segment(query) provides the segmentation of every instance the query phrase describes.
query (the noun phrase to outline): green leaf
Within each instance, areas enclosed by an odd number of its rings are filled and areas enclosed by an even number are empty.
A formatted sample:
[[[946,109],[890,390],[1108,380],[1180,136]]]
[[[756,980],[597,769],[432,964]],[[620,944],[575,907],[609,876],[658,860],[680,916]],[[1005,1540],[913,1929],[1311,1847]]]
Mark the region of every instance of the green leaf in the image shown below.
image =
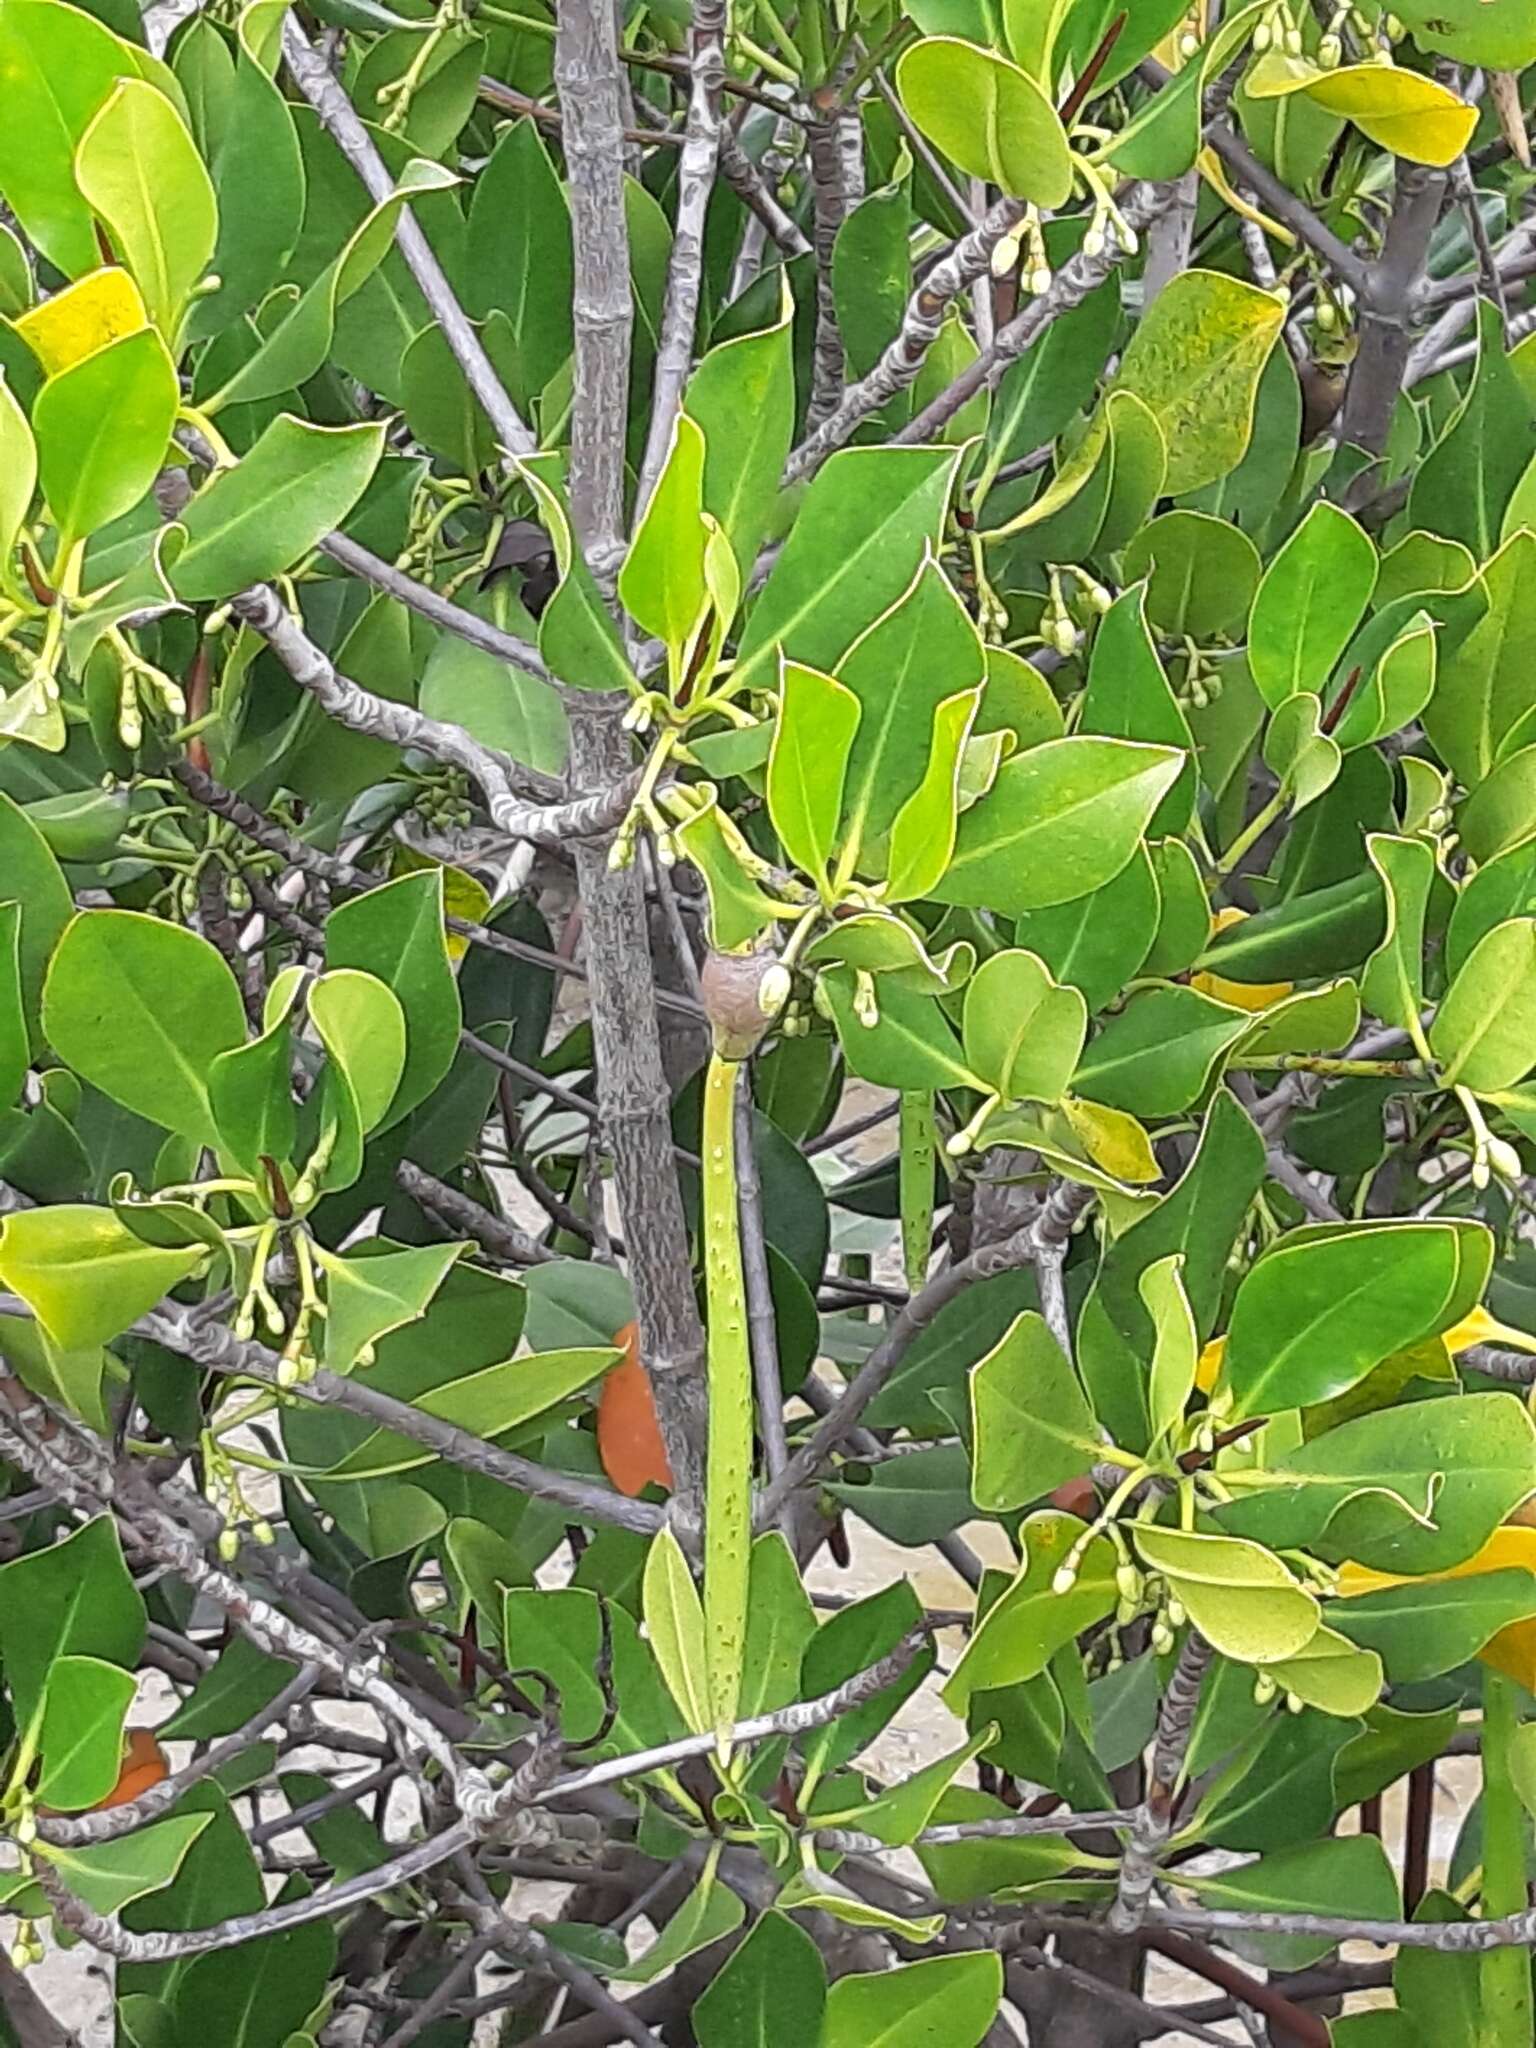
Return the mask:
[[[20,951],[21,905],[14,903],[0,904],[0,1108],[14,1103],[23,1088],[31,1057],[21,975]]]
[[[1160,890],[1147,849],[1139,848],[1119,874],[1096,890],[1064,904],[1024,913],[1014,923],[1015,942],[1041,958],[1057,980],[1081,990],[1091,1015],[1106,1006],[1148,960],[1148,947],[1158,929]],[[1209,934],[1209,911],[1196,875],[1199,896],[1197,952]],[[1175,846],[1190,859],[1180,841],[1167,841],[1164,846]]]
[[[1536,1065],[1536,919],[1515,918],[1498,925],[1481,937],[1453,980],[1429,1030],[1430,1049],[1442,1066],[1444,1086],[1462,1085],[1484,1094],[1513,1086]]]
[[[100,259],[91,213],[73,178],[75,146],[118,79],[139,75],[129,48],[89,14],[77,8],[24,2],[0,9],[0,76],[4,76],[12,115],[0,140],[0,186],[29,240],[68,277],[94,268]]]
[[[333,911],[326,925],[326,966],[355,968],[376,976],[396,996],[407,1023],[405,1065],[381,1128],[389,1128],[433,1092],[454,1061],[461,1021],[459,994],[447,948],[443,919],[443,871],[435,868],[404,877],[355,898]]]
[[[745,1919],[745,1908],[737,1895],[714,1874],[719,1853],[718,1848],[700,1878],[647,1951],[614,1974],[618,1981],[649,1983],[666,1970],[736,1930]]]
[[[1297,1653],[1319,1629],[1319,1606],[1279,1558],[1259,1544],[1212,1534],[1145,1525],[1135,1529],[1135,1546],[1148,1569],[1161,1574],[1187,1610],[1195,1627],[1220,1652],[1245,1663],[1268,1664]]]
[[[1260,579],[1261,563],[1255,544],[1238,528],[1205,512],[1183,509],[1167,512],[1137,531],[1123,555],[1123,574],[1130,579],[1147,578],[1145,609],[1150,625],[1165,638],[1209,644],[1223,636],[1232,636],[1247,613]]]
[[[98,1913],[109,1915],[173,1882],[193,1845],[210,1824],[212,1816],[205,1812],[174,1815],[115,1840],[73,1848],[39,1844],[36,1853],[50,1861],[66,1888]]]
[[[26,1731],[43,1706],[49,1675],[57,1659],[68,1657],[99,1659],[122,1670],[133,1671],[143,1646],[146,1624],[143,1602],[124,1565],[116,1528],[109,1517],[98,1517],[57,1543],[0,1567],[0,1655],[18,1729]]]
[[[178,112],[161,92],[139,79],[124,79],[119,82],[91,121],[77,148],[74,169],[79,191],[108,228],[142,294],[152,321],[172,344],[189,295],[213,254],[217,236],[217,208],[209,175]]]
[[[973,692],[985,676],[983,652],[977,631],[931,551],[900,598],[867,628],[838,664],[840,680],[862,705],[862,716],[852,737],[843,801],[846,843],[851,850],[844,861],[870,873],[869,843],[890,834],[903,801],[920,787],[929,764],[937,712],[958,692]]]
[[[1519,0],[1406,0],[1400,15],[1422,49],[1442,51],[1459,61],[1493,69],[1517,71],[1536,61],[1536,31]]]
[[[1003,1976],[1001,1956],[988,1952],[936,1957],[869,1974],[853,1974],[840,1978],[828,1992],[821,2048],[917,2048],[921,2042],[944,2048],[976,2048],[993,2023],[1002,1996]]]
[[[1515,533],[1484,565],[1465,596],[1451,601],[1459,613],[1476,613],[1470,632],[1446,645],[1433,696],[1424,712],[1424,725],[1437,751],[1468,789],[1474,788],[1498,763],[1530,740],[1536,703],[1536,535],[1524,530]]]
[[[1427,611],[1419,610],[1374,660],[1369,636],[1363,636],[1354,651],[1364,657],[1365,676],[1334,727],[1337,744],[1345,753],[1374,743],[1415,720],[1433,696],[1437,674],[1439,641],[1434,621]],[[1372,627],[1390,623],[1378,616]]]
[[[823,1695],[891,1653],[922,1617],[922,1607],[910,1584],[901,1579],[837,1612],[819,1628],[807,1645],[801,1673],[800,1697],[810,1699]],[[861,1705],[803,1738],[802,1751],[806,1767],[805,1796],[826,1775],[856,1757],[883,1729],[933,1668],[933,1651],[925,1643],[898,1679]]]
[[[464,1247],[453,1243],[342,1257],[316,1244],[313,1254],[326,1276],[325,1362],[331,1371],[347,1374],[369,1353],[381,1337],[423,1316]]]
[[[175,366],[158,332],[147,328],[113,342],[47,380],[32,409],[40,479],[64,552],[99,528],[129,512],[148,491],[164,461],[179,401]]]
[[[389,988],[373,974],[340,967],[319,975],[308,990],[309,1014],[328,1057],[320,1106],[322,1129],[337,1116],[346,1142],[337,1142],[338,1155],[380,1124],[400,1081],[406,1058],[406,1024],[402,1007]],[[327,1186],[348,1186],[360,1170],[360,1156],[343,1169],[338,1157],[326,1171]],[[337,1083],[341,1084],[347,1108],[336,1103]]]
[[[973,1517],[975,1510],[970,1483],[970,1460],[963,1446],[957,1444],[915,1448],[904,1456],[872,1465],[862,1482],[845,1466],[843,1480],[824,1483],[828,1495],[898,1547],[918,1548],[949,1535]]]
[[[817,984],[825,993],[850,1070],[860,1078],[902,1091],[975,1085],[957,1039],[939,1004],[927,995],[883,983],[876,984],[877,1014],[872,1018],[857,1007],[854,975],[845,970],[823,972]]]
[[[690,2019],[701,2048],[790,2048],[791,2043],[819,2043],[826,1997],[825,1975],[819,1950],[809,1934],[780,1911],[763,1912],[744,1941],[709,1982],[695,2004]]]
[[[816,1616],[792,1555],[779,1532],[770,1532],[754,1541],[751,1557],[746,1641],[742,1668],[739,1712],[742,1718],[773,1711],[796,1698],[805,1648],[816,1630]]]
[[[1536,1615],[1536,1574],[1518,1566],[1444,1579],[1389,1585],[1331,1602],[1327,1609],[1328,1623],[1354,1641],[1377,1652],[1394,1684],[1410,1684],[1440,1676],[1471,1660],[1498,1631]]]
[[[29,512],[37,478],[37,457],[31,427],[4,374],[0,372],[0,574],[10,578],[12,550]]]
[[[1139,1288],[1143,1273],[1174,1252],[1185,1254],[1181,1275],[1202,1344],[1211,1335],[1222,1300],[1228,1257],[1265,1172],[1265,1148],[1254,1125],[1224,1089],[1215,1095],[1193,1160],[1170,1194],[1107,1245],[1078,1323],[1079,1365],[1097,1416],[1116,1443],[1131,1451],[1146,1449],[1151,1437],[1146,1390],[1146,1362],[1153,1355],[1156,1326]]]
[[[111,1209],[65,1203],[12,1213],[0,1229],[0,1280],[28,1303],[51,1340],[66,1350],[82,1350],[110,1342],[202,1264],[208,1254],[201,1245],[166,1249],[146,1244],[120,1221]]]
[[[252,0],[241,15],[233,67],[216,37],[227,81],[215,116],[200,127],[194,112],[193,126],[217,194],[218,236],[208,268],[220,280],[215,290],[201,292],[186,313],[185,332],[194,339],[219,334],[276,283],[295,248],[305,212],[306,178],[293,116],[270,74],[270,58],[281,21],[277,0]],[[191,38],[178,41],[178,63]]]
[[[1089,1471],[1103,1451],[1103,1438],[1073,1368],[1038,1313],[1027,1312],[1018,1316],[997,1344],[971,1370],[970,1387],[973,1498],[982,1512],[997,1513],[1021,1507],[1050,1493],[1056,1487]]]
[[[1004,762],[991,791],[961,816],[951,868],[933,893],[941,901],[989,908],[1007,915],[1065,902],[1104,885],[1128,863],[1158,807],[1183,767],[1183,757],[1171,749],[1118,740],[1075,736],[1047,742]]]
[[[1536,1427],[1516,1396],[1494,1392],[1410,1402],[1356,1418],[1272,1459],[1261,1491],[1215,1510],[1219,1524],[1276,1547],[1315,1546],[1328,1559],[1352,1558],[1372,1568],[1408,1574],[1445,1570],[1474,1554],[1515,1505],[1536,1487]]]
[[[1478,862],[1487,862],[1530,836],[1536,827],[1536,744],[1511,753],[1478,785],[1456,811],[1456,822],[1465,850]]]
[[[697,424],[681,411],[675,420],[667,458],[618,577],[620,601],[644,631],[660,639],[674,658],[679,657],[701,622],[709,596],[705,560],[708,536],[701,503],[706,442]]]
[[[1310,693],[1301,693],[1287,699],[1274,714],[1264,740],[1263,759],[1275,775],[1293,812],[1299,812],[1325,794],[1339,776],[1343,759],[1339,744],[1325,729],[1325,718],[1320,698]]]
[[[286,1008],[258,1038],[218,1054],[209,1065],[207,1078],[210,1108],[218,1133],[219,1146],[249,1175],[264,1173],[263,1160],[269,1156],[282,1167],[291,1163],[297,1135],[297,1115],[292,1094],[292,1030]],[[295,999],[300,989],[295,981],[288,992]]]
[[[172,588],[186,603],[222,598],[293,568],[354,509],[375,471],[383,446],[383,428],[369,424],[347,427],[316,426],[284,412],[271,422],[233,470],[219,472],[178,516],[187,538],[167,567]]]
[[[157,1731],[162,1738],[195,1741],[213,1740],[240,1731],[295,1678],[297,1667],[258,1648],[249,1638],[236,1633],[220,1653],[217,1662],[201,1676],[189,1695],[180,1704],[175,1712]]]
[[[1365,1713],[1379,1701],[1384,1675],[1380,1657],[1324,1626],[1320,1627],[1298,1654],[1266,1665],[1267,1673],[1286,1694],[1329,1714],[1350,1719]]]
[[[1175,784],[1156,809],[1147,829],[1154,833],[1182,833],[1189,825],[1198,784],[1194,748],[1187,722],[1170,687],[1147,623],[1149,590],[1145,587],[1124,590],[1103,619],[1095,632],[1087,687],[1079,704],[1078,732],[1154,743],[1182,750],[1186,759]],[[1166,521],[1158,521],[1155,528],[1166,531]]]
[[[1138,327],[1126,351],[1113,388],[1132,392],[1149,407],[1161,427],[1168,452],[1167,492],[1176,495],[1214,481],[1235,467],[1248,445],[1259,379],[1285,320],[1285,302],[1277,296],[1220,273],[1193,269],[1180,273],[1160,292]]]
[[[1252,1025],[1249,1014],[1189,988],[1171,984],[1142,991],[1105,1024],[1084,1052],[1073,1081],[1077,1094],[1140,1116],[1172,1114],[1191,1105],[1203,1096],[1227,1055]]]
[[[779,481],[792,442],[794,421],[793,306],[786,288],[777,321],[759,331],[735,337],[709,350],[692,374],[685,393],[684,410],[697,421],[706,439],[702,505],[729,541],[744,588],[773,519]]]
[[[734,823],[721,811],[716,788],[710,783],[693,784],[695,795],[704,799],[674,828],[677,844],[702,877],[710,905],[709,928],[711,943],[719,950],[731,953],[747,949],[773,922],[782,906],[761,888],[754,871],[755,857]]]
[[[1043,1671],[1055,1652],[1114,1609],[1117,1598],[1115,1577],[1117,1558],[1113,1545],[1102,1534],[1091,1537],[1070,1585],[1058,1593],[1054,1582],[1085,1530],[1078,1518],[1051,1510],[1029,1515],[1019,1528],[1023,1562],[1013,1580],[985,1614],[941,1694],[950,1711],[963,1716],[972,1693],[1018,1683]]]
[[[1268,705],[1274,710],[1298,692],[1320,693],[1363,618],[1377,580],[1376,547],[1350,515],[1324,500],[1318,500],[1270,563],[1253,604],[1248,634],[1250,673]]]
[[[95,1657],[61,1654],[49,1669],[44,1700],[40,1741],[41,1769],[35,1793],[40,1803],[61,1812],[82,1811],[105,1799],[117,1784],[121,1767],[125,1718],[137,1690],[133,1673]]]
[[[1479,867],[1458,892],[1445,938],[1446,973],[1454,980],[1481,939],[1507,918],[1536,916],[1536,841],[1527,841]]]
[[[1034,1100],[1053,1105],[1066,1093],[1083,1046],[1087,1025],[1087,1007],[1078,989],[1057,985],[1046,966],[1031,952],[1009,950],[992,955],[978,970],[966,992],[962,1035],[966,1059],[973,1072],[1004,1101]]]
[[[841,683],[805,666],[785,661],[780,682],[781,703],[768,764],[766,793],[771,817],[784,849],[794,863],[820,882],[835,846],[850,748],[863,711],[859,699]]]
[[[539,519],[553,541],[560,583],[539,618],[539,647],[554,676],[576,688],[633,690],[636,686],[612,616],[573,537],[567,508],[558,481],[561,468],[557,457],[538,457],[523,461],[518,469],[535,496]]]
[[[896,86],[906,110],[920,131],[968,175],[993,182],[1006,192],[1046,209],[1058,209],[1069,195],[1074,178],[1071,157],[1063,124],[1040,86],[1025,71],[994,52],[951,37],[936,37],[917,42],[902,55],[896,70]]]
[[[394,191],[363,217],[341,250],[291,302],[291,309],[264,336],[257,348],[210,394],[199,382],[198,395],[204,410],[214,415],[230,405],[280,397],[308,382],[323,368],[333,348],[339,315],[385,261],[390,251],[399,214],[412,201],[445,189],[455,181],[442,166],[413,157],[397,178]],[[222,374],[221,351],[209,355],[206,379]]]
[[[1190,1880],[1202,1905],[1246,1912],[1308,1912],[1366,1919],[1400,1918],[1401,1904],[1396,1876],[1380,1841],[1369,1834],[1314,1842],[1270,1854],[1215,1875]],[[1331,1951],[1326,1938],[1267,1937],[1257,1942],[1247,1939],[1242,1949],[1275,1970],[1303,1970]]]
[[[1482,1226],[1429,1220],[1327,1224],[1296,1231],[1261,1255],[1241,1281],[1231,1310],[1224,1370],[1238,1417],[1318,1404],[1348,1390],[1385,1357],[1455,1326],[1481,1297],[1491,1263],[1492,1241]]]
[[[1532,431],[1536,426],[1536,396],[1527,391],[1505,352],[1503,323],[1495,305],[1480,297],[1476,309],[1478,351],[1475,369],[1463,401],[1449,427],[1414,472],[1408,510],[1410,524],[1431,529],[1439,538],[1464,542],[1478,562],[1486,562],[1498,544],[1505,509],[1530,460]]]
[[[711,1728],[714,1718],[709,1701],[703,1609],[691,1573],[675,1536],[665,1527],[656,1535],[648,1552],[643,1581],[642,1608],[647,1635],[668,1688],[691,1729],[698,1734]]]
[[[571,354],[573,257],[569,205],[535,122],[524,118],[505,127],[474,185],[467,222],[465,309],[478,319],[498,310],[506,317],[516,342],[508,391],[525,418]]]
[[[1139,1291],[1156,1330],[1154,1348],[1148,1378],[1148,1410],[1154,1441],[1170,1431],[1183,1419],[1186,1404],[1195,1385],[1200,1345],[1193,1314],[1182,1280],[1183,1254],[1174,1253],[1148,1267],[1139,1278]]]
[[[780,647],[787,658],[833,673],[859,633],[907,592],[927,550],[938,542],[959,455],[953,448],[849,448],[834,455],[813,478],[786,543],[746,622],[732,679],[735,694],[771,687]]]
[[[927,896],[944,874],[953,852],[970,734],[984,694],[980,683],[943,701],[933,713],[932,739],[927,770],[892,822],[887,860],[886,902],[894,904]]]
[[[610,1348],[593,1347],[534,1354],[474,1370],[420,1394],[411,1403],[419,1412],[486,1438],[501,1437],[587,1387],[613,1364],[617,1354]],[[384,1476],[432,1463],[437,1455],[411,1438],[378,1428],[340,1462],[315,1475],[329,1482]]]
[[[189,930],[136,912],[94,909],[78,914],[58,944],[44,988],[43,1029],[51,1048],[79,1074],[123,1106],[197,1143],[214,1136],[207,1077],[214,1058],[245,1041],[245,1015],[233,977],[214,946]]]
[[[1417,1030],[1424,999],[1424,946],[1426,913],[1437,870],[1433,851],[1425,842],[1381,833],[1368,833],[1365,842],[1369,858],[1382,877],[1388,916],[1386,936],[1367,964],[1360,983],[1362,1003],[1385,1023],[1409,1031]]]

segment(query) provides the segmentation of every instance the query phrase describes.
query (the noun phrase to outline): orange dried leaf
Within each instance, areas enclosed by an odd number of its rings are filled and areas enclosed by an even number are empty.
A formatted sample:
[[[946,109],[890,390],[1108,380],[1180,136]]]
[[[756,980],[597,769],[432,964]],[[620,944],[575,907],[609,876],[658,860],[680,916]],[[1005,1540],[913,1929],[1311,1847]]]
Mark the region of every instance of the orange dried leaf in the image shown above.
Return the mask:
[[[631,1497],[639,1495],[650,1482],[671,1490],[672,1474],[660,1430],[648,1377],[639,1357],[638,1327],[632,1321],[616,1333],[614,1342],[624,1349],[625,1357],[605,1376],[597,1408],[597,1439],[600,1458],[607,1477],[619,1491]]]

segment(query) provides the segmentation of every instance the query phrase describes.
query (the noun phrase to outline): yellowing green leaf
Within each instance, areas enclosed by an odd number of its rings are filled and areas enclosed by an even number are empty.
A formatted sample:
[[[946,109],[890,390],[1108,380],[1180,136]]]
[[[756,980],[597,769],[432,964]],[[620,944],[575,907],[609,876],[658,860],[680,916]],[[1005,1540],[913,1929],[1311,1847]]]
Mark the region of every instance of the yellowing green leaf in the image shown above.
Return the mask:
[[[1285,320],[1286,304],[1282,298],[1224,274],[1195,269],[1180,274],[1160,293],[1138,327],[1126,351],[1114,388],[1134,393],[1151,409],[1163,432],[1168,452],[1167,494],[1178,495],[1219,479],[1238,465],[1249,443],[1259,379]]]
[[[1368,139],[1408,160],[1438,167],[1448,166],[1462,153],[1477,123],[1477,109],[1431,77],[1388,63],[1362,63],[1323,72],[1303,59],[1287,58],[1272,52],[1261,58],[1245,82],[1246,91],[1255,100],[1302,92],[1324,110],[1350,120]]]

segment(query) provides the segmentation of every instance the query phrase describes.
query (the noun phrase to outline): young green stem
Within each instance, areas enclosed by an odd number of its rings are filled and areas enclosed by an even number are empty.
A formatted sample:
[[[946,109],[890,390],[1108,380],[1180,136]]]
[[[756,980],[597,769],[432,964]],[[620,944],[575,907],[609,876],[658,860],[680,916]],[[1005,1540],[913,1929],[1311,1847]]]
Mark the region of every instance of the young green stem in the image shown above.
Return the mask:
[[[1483,1689],[1482,1902],[1483,1918],[1492,1919],[1527,1910],[1526,1812],[1514,1789],[1510,1755],[1519,1725],[1520,1688],[1514,1680],[1485,1668]],[[1501,2048],[1535,2039],[1530,1954],[1524,1947],[1512,1946],[1487,1950],[1481,1961],[1482,2040],[1486,2048]]]
[[[728,1732],[737,1718],[745,1643],[750,1564],[753,1433],[752,1378],[746,1295],[740,1239],[735,1154],[735,1099],[742,1065],[715,1052],[706,1071],[702,1125],[702,1213],[707,1309],[708,1428],[704,1549],[704,1599],[710,1704],[723,1761],[729,1754]]]

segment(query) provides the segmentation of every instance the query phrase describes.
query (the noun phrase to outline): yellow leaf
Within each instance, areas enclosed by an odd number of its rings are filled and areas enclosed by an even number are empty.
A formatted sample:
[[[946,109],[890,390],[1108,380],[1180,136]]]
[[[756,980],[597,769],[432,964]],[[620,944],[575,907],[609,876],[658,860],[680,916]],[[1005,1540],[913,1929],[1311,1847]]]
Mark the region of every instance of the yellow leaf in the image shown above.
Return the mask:
[[[1061,1105],[1074,1134],[1091,1160],[1103,1171],[1134,1187],[1158,1180],[1161,1170],[1143,1125],[1126,1112],[1068,1096]]]
[[[1241,195],[1230,183],[1221,160],[1212,148],[1203,148],[1197,160],[1197,169],[1230,209],[1260,228],[1267,236],[1288,246],[1294,246],[1297,239],[1293,232],[1264,213]]]
[[[1244,86],[1251,98],[1277,98],[1301,91],[1326,111],[1350,120],[1368,139],[1406,159],[1438,167],[1448,166],[1462,153],[1477,123],[1477,110],[1436,80],[1388,63],[1363,63],[1325,72],[1304,61],[1269,52],[1257,62]]]
[[[1497,1343],[1528,1352],[1536,1352],[1536,1336],[1501,1322],[1480,1304],[1472,1310],[1466,1318],[1444,1334],[1441,1340],[1451,1354],[1455,1355],[1473,1346],[1486,1343]]]
[[[407,848],[396,848],[391,863],[392,871],[397,874],[411,873],[439,867],[443,870],[444,914],[470,923],[484,923],[491,907],[491,897],[483,884],[465,870],[440,863],[430,857]],[[451,960],[458,962],[467,952],[470,941],[464,935],[448,930],[445,935],[446,949]]]
[[[1351,1561],[1340,1568],[1338,1583],[1339,1596],[1349,1598],[1395,1586],[1461,1579],[1508,1568],[1523,1568],[1536,1574],[1536,1527],[1507,1524],[1494,1531],[1479,1551],[1448,1571],[1415,1577],[1380,1573]],[[1532,1690],[1536,1690],[1536,1617],[1512,1624],[1494,1635],[1478,1654],[1481,1660]]]
[[[1209,1395],[1218,1382],[1224,1361],[1227,1339],[1225,1335],[1214,1337],[1203,1348],[1197,1361],[1195,1377],[1195,1386],[1200,1392]]]
[[[1251,1013],[1263,1011],[1292,993],[1294,983],[1262,984],[1236,983],[1210,971],[1192,975],[1190,986],[1204,995]],[[1245,919],[1249,913],[1230,905],[1213,914],[1211,926],[1212,937]]]
[[[20,317],[14,326],[51,377],[66,369],[114,341],[137,332],[148,324],[146,309],[136,284],[123,268],[112,266],[91,271]]]

